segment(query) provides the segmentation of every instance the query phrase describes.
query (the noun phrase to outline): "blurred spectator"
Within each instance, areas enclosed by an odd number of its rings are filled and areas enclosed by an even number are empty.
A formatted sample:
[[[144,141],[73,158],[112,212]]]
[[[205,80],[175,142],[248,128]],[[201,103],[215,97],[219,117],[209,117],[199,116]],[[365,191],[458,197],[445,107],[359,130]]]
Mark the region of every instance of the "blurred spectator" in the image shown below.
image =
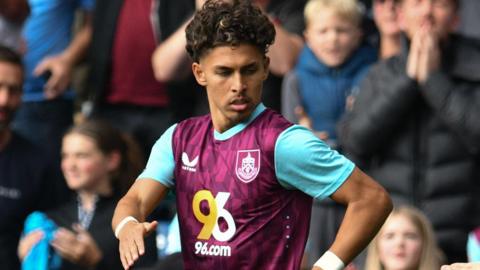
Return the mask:
[[[397,10],[398,0],[373,0],[373,15],[374,21],[379,33],[378,36],[379,58],[384,59],[388,58],[400,53],[401,47],[401,31],[400,26],[398,22],[398,14]]]
[[[155,79],[154,73],[151,63],[151,57],[157,45],[167,43],[170,37],[191,15],[195,9],[195,2],[191,0],[168,1],[146,0],[110,0],[97,2],[94,19],[94,28],[89,57],[90,63],[90,69],[88,86],[89,98],[93,103],[92,117],[106,120],[119,129],[132,135],[140,144],[146,160],[154,143],[159,137],[175,120],[171,110],[178,112],[182,110],[191,111],[188,105],[187,99],[179,101],[176,95],[181,95],[185,91],[192,93],[195,85],[193,78],[185,83],[167,84],[167,82],[175,79],[178,73],[171,74],[160,82]],[[160,60],[167,67],[170,62],[176,60],[177,56],[173,52]]]
[[[367,171],[389,191],[395,203],[411,204],[421,209],[431,221],[435,229],[439,244],[450,262],[467,260],[465,249],[468,232],[478,225],[479,181],[480,126],[478,120],[480,116],[480,76],[476,71],[480,66],[480,44],[476,41],[452,34],[458,22],[458,0],[431,1],[402,0],[399,4],[399,20],[407,37],[402,39],[402,49],[401,54],[382,61],[371,69],[362,84],[351,113],[348,113],[339,135],[343,149]]]
[[[301,34],[304,28],[303,10],[306,0],[298,0],[294,1],[282,0],[270,1],[272,0],[253,0],[270,18],[274,24],[276,32],[276,40],[269,48],[268,56],[270,59],[270,74],[268,79],[264,82],[262,99],[267,107],[280,111],[281,109],[281,87],[283,75],[289,72],[294,66],[303,44]],[[186,74],[191,70],[190,66],[191,62],[184,50],[186,43],[184,30],[186,23],[166,42],[162,44],[157,48],[152,60],[157,80],[163,81],[166,80],[179,73]],[[203,96],[202,100],[205,108],[202,113],[206,113],[208,111],[206,95],[203,91]],[[198,9],[206,0],[196,0]]]
[[[90,39],[91,32],[90,23],[90,12],[93,7],[93,0],[77,0],[73,1],[57,0],[29,0],[31,12],[25,23],[23,33],[26,49],[24,57],[25,75],[24,93],[22,99],[22,105],[15,117],[13,124],[13,128],[26,138],[43,148],[59,159],[61,137],[66,130],[73,122],[73,106],[74,92],[69,86],[73,67],[82,60]],[[81,10],[84,18],[84,24],[72,39],[72,31],[75,12]]]
[[[307,4],[304,11],[306,24],[305,37],[306,43],[300,55],[294,70],[285,77],[282,92],[282,113],[289,120],[312,129],[319,138],[326,141],[331,147],[335,148],[337,136],[335,130],[337,122],[344,113],[346,98],[365,75],[370,65],[376,61],[377,53],[374,48],[366,44],[362,44],[362,34],[361,29],[362,11],[357,0],[310,0]],[[319,256],[332,245],[344,214],[344,206],[329,200],[315,202],[313,207],[309,238],[306,251],[307,265],[312,265]],[[317,226],[321,220],[322,226]]]
[[[0,0],[0,44],[4,45],[17,51],[23,51],[24,49],[22,45],[21,34],[21,29],[24,22],[29,13],[29,6],[27,0]]]
[[[59,227],[54,233],[53,239],[50,243],[56,253],[63,258],[61,268],[70,270],[79,269],[122,269],[117,246],[118,242],[110,230],[110,223],[114,208],[118,200],[127,190],[136,176],[141,170],[143,163],[138,146],[127,140],[118,131],[107,124],[97,121],[87,121],[71,128],[63,138],[61,165],[68,187],[76,192],[76,196],[70,201],[46,212],[47,217]],[[39,229],[25,236],[20,243],[19,250],[20,257],[24,259],[24,267],[30,256],[38,260],[28,262],[39,267],[38,263],[39,259],[38,255],[29,252],[41,252],[33,247],[45,239],[45,230]],[[156,261],[155,236],[151,235],[147,241],[147,250],[145,255],[142,259],[144,263],[152,263]],[[37,224],[40,229],[45,224]],[[30,227],[27,221],[26,227]]]
[[[398,0],[374,0],[372,1],[360,1],[363,2],[369,2],[368,7],[365,11],[363,24],[362,26],[364,33],[364,40],[379,49],[379,57],[382,59],[387,58],[400,52],[400,48],[401,30],[398,21]]]
[[[370,65],[376,61],[376,51],[370,46],[362,43],[361,23],[362,13],[359,4],[356,0],[310,0],[305,8],[305,18],[306,24],[305,37],[307,45],[303,49],[294,70],[285,77],[283,88],[283,95],[282,112],[286,118],[295,123],[303,123],[308,128],[314,130],[319,137],[335,147],[337,138],[335,129],[337,122],[344,113],[346,97],[350,94],[352,89],[356,87],[367,71]]]
[[[403,206],[394,209],[375,238],[368,247],[368,252],[365,270],[439,270],[442,260],[442,255],[436,241],[432,226],[426,216],[418,210],[412,207]]]
[[[90,71],[88,81],[89,100],[86,104],[93,105],[90,112],[84,111],[90,118],[105,120],[121,131],[128,133],[140,144],[145,162],[153,145],[160,136],[171,124],[180,119],[191,115],[195,97],[195,91],[198,87],[189,71],[190,77],[184,75],[179,71],[171,74],[160,81],[156,80],[151,61],[156,46],[168,45],[177,35],[177,29],[183,29],[185,23],[192,15],[196,5],[202,5],[203,1],[184,0],[174,1],[142,0],[111,0],[107,1],[97,1],[93,25],[93,33],[89,56]],[[170,197],[158,207],[155,214],[158,219],[169,221],[174,215],[174,199]],[[165,56],[161,57],[162,65],[166,68],[173,62],[180,60],[173,49]],[[185,45],[180,49],[185,50]]]
[[[275,42],[269,48],[267,55],[270,59],[270,74],[266,81],[264,81],[262,93],[262,100],[266,106],[280,112],[281,110],[281,92],[283,77],[294,68],[298,57],[303,46],[302,32],[304,31],[305,27],[303,12],[307,0],[298,0],[294,1],[284,0],[254,0],[270,18],[274,24],[276,32]]]
[[[56,187],[53,167],[49,163],[49,158],[44,155],[41,150],[10,129],[10,123],[21,102],[23,72],[21,59],[19,55],[4,46],[0,46],[0,260],[2,269],[14,270],[19,269],[19,263],[16,253],[17,246],[25,217],[31,212],[37,209],[46,209],[56,203],[56,193],[52,188]]]

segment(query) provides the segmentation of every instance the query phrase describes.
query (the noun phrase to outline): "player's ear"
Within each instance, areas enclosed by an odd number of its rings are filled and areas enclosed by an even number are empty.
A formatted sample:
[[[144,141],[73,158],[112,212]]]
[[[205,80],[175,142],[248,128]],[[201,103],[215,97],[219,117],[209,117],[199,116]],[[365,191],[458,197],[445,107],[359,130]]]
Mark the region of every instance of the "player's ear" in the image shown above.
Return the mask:
[[[203,86],[206,86],[207,82],[206,81],[205,74],[200,63],[194,62],[192,65],[192,70],[196,80],[198,83],[199,84]]]
[[[266,80],[268,78],[269,72],[270,58],[266,56],[265,57],[263,62],[264,68],[264,75],[263,80]]]

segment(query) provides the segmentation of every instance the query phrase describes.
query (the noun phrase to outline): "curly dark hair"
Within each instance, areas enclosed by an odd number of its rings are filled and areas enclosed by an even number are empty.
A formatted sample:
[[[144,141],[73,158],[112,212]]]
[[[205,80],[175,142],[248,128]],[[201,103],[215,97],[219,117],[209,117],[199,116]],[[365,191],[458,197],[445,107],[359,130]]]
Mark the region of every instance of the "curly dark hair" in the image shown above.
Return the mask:
[[[193,61],[198,62],[201,57],[208,51],[216,47],[225,45],[236,46],[243,43],[252,45],[258,48],[262,53],[267,53],[269,46],[273,43],[275,36],[275,28],[266,15],[258,8],[252,5],[250,0],[234,0],[229,2],[220,0],[207,0],[201,10],[197,11],[191,22],[187,25],[186,32],[186,36],[187,42],[186,49]]]

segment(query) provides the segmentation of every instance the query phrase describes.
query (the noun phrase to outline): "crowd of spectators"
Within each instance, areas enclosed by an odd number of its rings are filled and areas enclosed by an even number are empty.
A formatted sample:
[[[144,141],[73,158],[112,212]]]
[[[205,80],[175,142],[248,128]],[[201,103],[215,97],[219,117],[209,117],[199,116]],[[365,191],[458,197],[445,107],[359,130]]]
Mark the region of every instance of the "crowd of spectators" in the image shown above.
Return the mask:
[[[251,0],[268,16],[275,26],[276,40],[268,49],[270,74],[263,87],[264,105],[280,112],[293,123],[305,126],[332,148],[348,157],[383,186],[391,195],[396,208],[372,244],[350,267],[357,269],[438,269],[441,264],[478,260],[480,217],[480,41],[478,14],[480,5],[473,0]],[[195,13],[207,0],[0,0],[0,263],[6,269],[19,269],[23,259],[23,270],[37,263],[31,260],[53,252],[34,247],[50,239],[51,245],[64,262],[63,269],[120,269],[121,265],[110,224],[114,204],[142,170],[137,165],[145,163],[156,140],[171,125],[191,116],[203,114],[208,111],[205,91],[195,81],[191,71],[192,62],[186,51],[185,27]],[[314,204],[304,264],[307,269],[332,244],[344,213],[344,207],[328,199]],[[21,233],[27,216],[34,211],[42,211],[42,222],[35,225],[42,229],[53,223],[56,233],[48,237],[47,230]],[[158,258],[156,252],[143,263],[149,269],[171,269],[182,266],[179,257]],[[174,199],[161,203],[152,218],[170,222],[175,214]],[[87,67],[87,75],[81,78],[84,89],[74,89],[75,69],[80,63]],[[402,264],[382,246],[405,253],[404,268],[389,267],[389,263]],[[138,151],[126,152],[125,135]],[[396,227],[402,227],[404,231],[393,231]]]

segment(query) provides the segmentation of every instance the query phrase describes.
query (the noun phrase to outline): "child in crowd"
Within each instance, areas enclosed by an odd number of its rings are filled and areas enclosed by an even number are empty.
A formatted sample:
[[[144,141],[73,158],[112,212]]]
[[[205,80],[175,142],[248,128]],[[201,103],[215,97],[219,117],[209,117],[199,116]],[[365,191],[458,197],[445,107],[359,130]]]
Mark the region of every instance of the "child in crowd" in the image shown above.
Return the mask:
[[[282,93],[282,114],[291,121],[305,125],[315,131],[320,138],[329,142],[331,146],[336,146],[336,124],[345,111],[346,98],[357,85],[366,72],[369,66],[377,60],[377,53],[375,49],[362,42],[361,22],[363,14],[358,2],[354,0],[310,0],[307,4],[304,11],[306,26],[304,34],[306,43],[299,57],[295,69],[285,78]]]
[[[69,188],[75,191],[76,195],[70,202],[46,212],[46,217],[38,219],[38,212],[34,213],[36,218],[27,218],[25,228],[31,228],[36,223],[38,229],[34,229],[21,240],[19,247],[19,255],[23,260],[23,269],[60,269],[53,266],[45,257],[55,258],[58,254],[62,258],[61,269],[123,269],[119,259],[118,242],[110,230],[110,223],[114,208],[120,196],[124,194],[142,168],[143,164],[139,149],[134,143],[106,123],[98,121],[88,121],[71,128],[63,137],[61,167]],[[151,249],[143,259],[145,263],[152,263],[156,261],[155,241],[153,233],[147,242],[147,249]],[[49,244],[53,247],[56,254],[49,254]],[[35,247],[43,245],[46,249],[42,250]],[[55,226],[44,226],[53,222]],[[40,265],[40,262],[47,262],[46,265]]]
[[[436,242],[432,226],[430,222],[423,213],[413,207],[407,206],[403,206],[393,210],[380,231],[370,245],[368,251],[365,270],[439,270],[443,259],[442,254]]]
[[[289,120],[312,129],[317,136],[333,147],[337,147],[336,125],[343,114],[346,106],[346,98],[359,83],[368,69],[377,60],[377,53],[375,49],[362,41],[362,35],[361,24],[363,16],[362,10],[357,0],[311,0],[305,5],[304,16],[306,27],[304,34],[306,42],[294,70],[285,77],[282,92],[282,114]],[[315,202],[312,213],[312,219],[310,233],[306,251],[307,264],[311,265],[324,251],[328,249],[333,241],[344,214],[344,207],[328,199],[321,202]],[[316,226],[321,220],[324,226]]]

